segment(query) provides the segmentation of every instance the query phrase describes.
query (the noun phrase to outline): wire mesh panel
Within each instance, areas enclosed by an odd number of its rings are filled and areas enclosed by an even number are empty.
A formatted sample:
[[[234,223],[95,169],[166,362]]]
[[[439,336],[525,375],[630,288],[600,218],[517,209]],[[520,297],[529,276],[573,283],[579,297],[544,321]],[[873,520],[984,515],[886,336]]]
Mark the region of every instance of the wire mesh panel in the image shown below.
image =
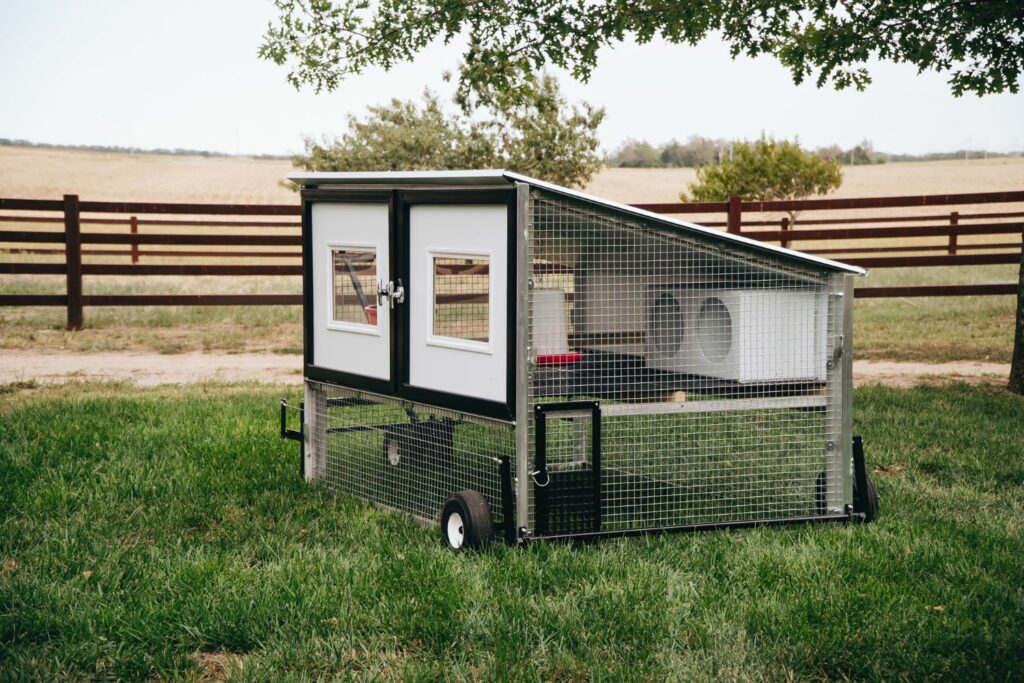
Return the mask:
[[[830,273],[699,236],[676,232],[572,199],[535,190],[531,204],[529,252],[531,267],[529,326],[531,373],[530,404],[575,400],[599,401],[601,418],[600,511],[602,531],[810,516],[827,513],[837,498],[833,481],[840,473],[835,414],[840,403],[830,398],[830,377],[842,339],[835,324],[841,308],[830,289]],[[571,467],[580,454],[555,441],[551,447]],[[535,421],[530,436],[532,466],[536,466]],[[571,425],[552,437],[563,440],[572,436]]]
[[[316,476],[332,491],[350,494],[380,506],[409,513],[424,521],[436,521],[447,498],[455,492],[467,489],[478,491],[487,500],[496,529],[504,522],[500,465],[502,458],[513,459],[515,450],[513,426],[452,411],[430,407],[319,382],[307,381],[306,409],[313,432],[310,436],[312,448],[318,451]]]

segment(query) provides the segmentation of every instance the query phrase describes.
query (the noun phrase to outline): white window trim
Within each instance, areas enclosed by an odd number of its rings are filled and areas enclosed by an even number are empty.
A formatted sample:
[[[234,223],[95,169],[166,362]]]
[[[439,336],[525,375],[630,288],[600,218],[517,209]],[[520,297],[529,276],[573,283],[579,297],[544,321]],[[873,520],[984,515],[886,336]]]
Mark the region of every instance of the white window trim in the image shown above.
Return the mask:
[[[327,330],[350,332],[373,336],[382,336],[380,314],[380,307],[378,307],[378,317],[376,326],[366,323],[356,323],[348,321],[339,321],[334,318],[335,308],[335,289],[334,252],[338,250],[373,250],[375,257],[375,264],[379,263],[380,253],[380,243],[327,242],[326,247],[327,272],[329,276],[327,280],[329,291],[325,298],[327,306]],[[373,302],[378,302],[375,282],[372,294]]]
[[[431,346],[448,348],[487,355],[494,355],[492,344],[493,332],[496,327],[494,317],[495,307],[490,303],[494,300],[495,292],[494,279],[491,275],[490,268],[494,261],[494,253],[490,250],[473,251],[461,249],[426,248],[426,256],[428,265],[427,300],[430,304],[425,307],[427,318],[427,333],[425,343]],[[435,258],[470,259],[486,259],[488,268],[488,342],[482,342],[434,334],[434,308],[435,304],[434,283],[436,276],[434,262]]]

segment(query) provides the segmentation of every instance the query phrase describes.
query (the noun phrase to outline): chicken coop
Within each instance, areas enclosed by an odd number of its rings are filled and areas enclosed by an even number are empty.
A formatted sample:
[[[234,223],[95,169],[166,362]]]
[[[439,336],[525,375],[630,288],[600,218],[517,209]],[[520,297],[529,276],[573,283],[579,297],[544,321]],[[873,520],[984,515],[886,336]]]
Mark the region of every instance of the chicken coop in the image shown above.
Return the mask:
[[[510,543],[801,522],[870,519],[876,506],[859,441],[852,436],[852,281],[863,269],[676,220],[505,171],[401,173],[308,173],[289,176],[302,187],[304,284],[304,396],[300,431],[287,429],[283,403],[281,433],[301,440],[303,476],[333,490],[437,525],[451,548],[478,546],[498,537]]]

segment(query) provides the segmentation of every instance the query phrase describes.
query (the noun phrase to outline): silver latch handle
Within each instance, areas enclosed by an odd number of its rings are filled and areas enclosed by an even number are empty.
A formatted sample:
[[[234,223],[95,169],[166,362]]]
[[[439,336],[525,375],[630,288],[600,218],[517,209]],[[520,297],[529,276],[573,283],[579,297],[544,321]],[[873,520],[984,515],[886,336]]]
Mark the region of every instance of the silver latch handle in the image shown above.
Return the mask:
[[[389,281],[386,285],[382,282],[378,282],[378,289],[377,293],[378,305],[382,306],[385,298],[387,299],[389,307],[393,309],[396,303],[402,304],[405,299],[405,290],[401,279],[399,279],[397,285],[393,282]]]

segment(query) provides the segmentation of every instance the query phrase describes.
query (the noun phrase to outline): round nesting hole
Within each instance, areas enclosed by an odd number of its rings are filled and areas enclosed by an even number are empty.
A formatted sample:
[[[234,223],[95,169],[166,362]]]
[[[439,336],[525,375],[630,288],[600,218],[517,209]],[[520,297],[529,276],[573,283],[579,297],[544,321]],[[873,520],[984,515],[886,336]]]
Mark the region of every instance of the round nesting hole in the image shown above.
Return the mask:
[[[678,300],[670,294],[662,293],[652,303],[650,311],[650,325],[654,346],[659,353],[668,354],[675,354],[682,345],[685,330],[684,311]]]
[[[732,323],[730,314],[726,305],[718,297],[710,297],[704,301],[698,313],[697,328],[698,342],[702,353],[707,360],[712,363],[720,363],[728,357],[731,348],[732,338]]]

